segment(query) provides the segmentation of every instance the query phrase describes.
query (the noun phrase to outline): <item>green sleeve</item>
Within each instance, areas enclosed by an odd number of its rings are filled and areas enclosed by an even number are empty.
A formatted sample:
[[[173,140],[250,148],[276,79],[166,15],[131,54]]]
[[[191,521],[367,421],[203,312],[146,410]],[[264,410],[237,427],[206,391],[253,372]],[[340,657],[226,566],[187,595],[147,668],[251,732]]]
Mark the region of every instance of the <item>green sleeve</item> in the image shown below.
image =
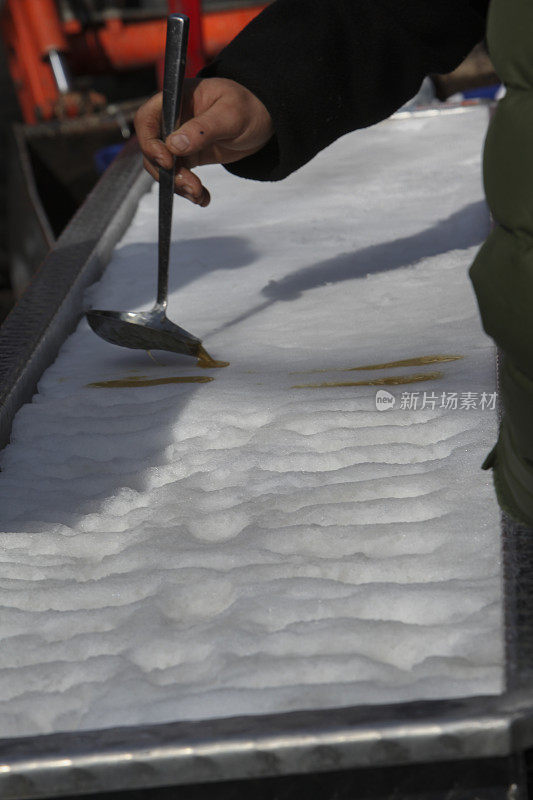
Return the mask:
[[[507,94],[499,104],[488,131],[484,154],[484,180],[487,199],[496,224],[470,269],[484,327],[503,353],[500,386],[502,417],[498,442],[484,466],[493,467],[495,484],[500,505],[519,521],[533,526],[533,46],[533,2],[529,0],[493,0],[489,10],[487,36],[489,52],[497,72],[507,87]]]

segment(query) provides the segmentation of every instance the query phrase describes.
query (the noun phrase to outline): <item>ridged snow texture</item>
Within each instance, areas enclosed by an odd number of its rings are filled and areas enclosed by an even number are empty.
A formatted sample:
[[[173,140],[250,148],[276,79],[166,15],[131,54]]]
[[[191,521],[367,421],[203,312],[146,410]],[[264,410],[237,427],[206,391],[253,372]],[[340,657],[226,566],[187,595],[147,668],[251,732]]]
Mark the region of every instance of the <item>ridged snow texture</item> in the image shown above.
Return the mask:
[[[216,167],[203,170],[215,198],[208,211],[176,202],[170,317],[201,338],[212,355],[232,362],[227,369],[202,373],[190,359],[158,353],[159,367],[144,352],[123,351],[98,339],[83,321],[40,382],[38,395],[17,414],[12,443],[2,455],[0,562],[0,712],[2,736],[142,723],[500,691],[502,662],[498,512],[489,478],[479,466],[497,431],[494,410],[402,410],[401,391],[494,392],[494,351],[481,329],[466,270],[488,227],[479,174],[479,158],[487,111],[476,109],[464,113],[398,120],[346,137],[285,183],[273,186],[242,182]],[[153,300],[156,247],[157,195],[146,195],[102,282],[91,290],[88,303],[118,309],[147,308]],[[349,381],[441,370],[443,378],[388,389],[398,398],[394,411],[376,411],[374,386],[294,389],[295,384]],[[92,381],[198,375],[214,376],[212,383],[112,389],[87,388]],[[465,358],[436,365],[353,372],[335,370],[431,354],[457,354]]]

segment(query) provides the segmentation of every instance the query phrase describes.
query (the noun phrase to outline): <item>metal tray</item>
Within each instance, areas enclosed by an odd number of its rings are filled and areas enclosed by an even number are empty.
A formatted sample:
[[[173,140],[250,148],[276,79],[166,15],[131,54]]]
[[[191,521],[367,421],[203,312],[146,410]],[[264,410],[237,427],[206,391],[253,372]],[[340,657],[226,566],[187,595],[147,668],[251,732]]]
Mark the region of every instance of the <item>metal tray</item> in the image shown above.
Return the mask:
[[[533,532],[502,517],[505,623],[506,691],[501,695],[299,712],[66,733],[0,740],[0,799],[19,800],[162,786],[192,784],[355,769],[479,761],[486,764],[502,758],[515,765],[502,797],[518,797],[518,790],[509,783],[520,770],[520,755],[533,744]],[[143,172],[137,144],[130,142],[88,197],[37,272],[28,289],[0,329],[0,447],[8,442],[12,420],[19,407],[31,398],[39,378],[81,316],[83,290],[100,276],[114,247],[131,220],[139,199],[152,182]]]

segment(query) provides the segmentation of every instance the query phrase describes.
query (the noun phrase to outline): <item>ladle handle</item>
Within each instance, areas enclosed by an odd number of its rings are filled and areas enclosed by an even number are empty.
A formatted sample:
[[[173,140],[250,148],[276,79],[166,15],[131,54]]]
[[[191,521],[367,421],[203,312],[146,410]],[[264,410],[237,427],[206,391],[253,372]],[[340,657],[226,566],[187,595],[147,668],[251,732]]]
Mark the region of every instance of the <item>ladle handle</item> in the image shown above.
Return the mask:
[[[173,14],[167,17],[167,32],[165,53],[161,133],[163,140],[173,131],[180,114],[183,82],[185,73],[189,23],[188,17],[180,14]],[[157,304],[164,311],[167,305],[168,291],[168,275],[174,190],[175,158],[171,169],[159,168],[159,223]]]

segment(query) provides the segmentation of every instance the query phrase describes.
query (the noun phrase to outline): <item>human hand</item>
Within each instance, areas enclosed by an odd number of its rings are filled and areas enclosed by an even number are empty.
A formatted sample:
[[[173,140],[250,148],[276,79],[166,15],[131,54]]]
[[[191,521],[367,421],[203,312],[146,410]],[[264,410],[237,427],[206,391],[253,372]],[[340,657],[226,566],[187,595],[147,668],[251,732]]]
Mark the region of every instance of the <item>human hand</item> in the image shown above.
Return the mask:
[[[274,133],[271,117],[264,105],[252,92],[234,81],[223,78],[206,78],[185,80],[180,125],[164,142],[160,139],[161,127],[162,93],[158,93],[143,104],[136,113],[134,123],[147,171],[158,181],[158,165],[168,169],[172,168],[172,157],[177,155],[175,182],[175,192],[203,208],[211,202],[209,192],[191,169],[197,166],[213,163],[225,164],[239,160],[258,151],[267,143]]]

